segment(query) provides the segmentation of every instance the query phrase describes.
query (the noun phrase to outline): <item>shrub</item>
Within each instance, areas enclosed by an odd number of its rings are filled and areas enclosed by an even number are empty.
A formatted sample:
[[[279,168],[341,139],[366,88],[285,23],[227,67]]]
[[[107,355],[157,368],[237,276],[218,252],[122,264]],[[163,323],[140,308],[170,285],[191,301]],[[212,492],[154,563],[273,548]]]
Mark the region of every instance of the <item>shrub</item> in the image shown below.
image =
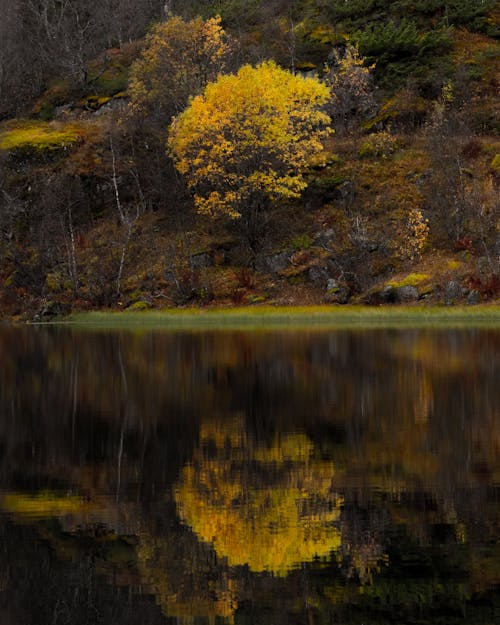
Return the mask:
[[[361,144],[359,151],[359,157],[370,157],[387,158],[394,153],[397,147],[397,139],[387,131],[380,131],[380,132],[369,135]]]

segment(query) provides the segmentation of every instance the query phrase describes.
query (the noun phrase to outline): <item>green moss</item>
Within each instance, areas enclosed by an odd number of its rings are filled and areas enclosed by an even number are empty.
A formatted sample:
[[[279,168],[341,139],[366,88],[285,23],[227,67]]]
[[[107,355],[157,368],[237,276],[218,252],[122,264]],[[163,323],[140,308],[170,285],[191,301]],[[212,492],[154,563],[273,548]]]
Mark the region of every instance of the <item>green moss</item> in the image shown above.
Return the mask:
[[[332,191],[342,185],[347,180],[345,176],[322,176],[314,179],[313,182],[313,186],[320,190],[324,192]]]
[[[123,92],[127,89],[129,72],[128,68],[121,65],[117,65],[108,69],[97,78],[91,82],[93,88],[98,95],[111,97],[121,92]]]
[[[252,294],[248,294],[245,298],[245,301],[249,304],[261,304],[265,302],[266,300],[265,296],[261,295]]]
[[[110,101],[112,98],[109,96],[91,95],[86,98],[84,103],[85,107],[93,110],[97,110]]]
[[[299,235],[295,237],[290,240],[290,246],[295,250],[303,250],[307,249],[311,246],[313,241],[309,235],[305,234],[306,235]]]
[[[16,125],[0,133],[0,150],[26,154],[38,154],[63,150],[71,147],[79,141],[81,137],[80,133],[74,125],[50,124],[46,122],[16,122]]]
[[[296,69],[299,71],[306,72],[315,70],[317,67],[314,63],[307,61],[303,61],[305,62],[300,62],[296,64]]]
[[[406,286],[417,286],[429,280],[431,276],[429,274],[411,273],[403,279],[399,281],[391,281],[388,285],[394,288],[398,288]]]
[[[127,311],[136,312],[146,310],[150,308],[150,306],[147,302],[143,301],[137,301],[130,305],[127,309]]]

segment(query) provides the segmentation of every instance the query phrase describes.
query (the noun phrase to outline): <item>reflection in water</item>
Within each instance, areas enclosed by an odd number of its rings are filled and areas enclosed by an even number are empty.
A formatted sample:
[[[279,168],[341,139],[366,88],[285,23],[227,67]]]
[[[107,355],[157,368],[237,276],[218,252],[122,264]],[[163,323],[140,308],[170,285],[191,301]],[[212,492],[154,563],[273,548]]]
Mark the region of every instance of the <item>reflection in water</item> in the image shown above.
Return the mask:
[[[227,558],[229,566],[246,565],[254,572],[267,571],[284,576],[292,567],[337,550],[340,544],[340,534],[336,523],[339,517],[341,498],[331,491],[334,468],[332,462],[315,457],[314,448],[310,440],[302,434],[292,433],[275,438],[270,445],[256,445],[252,438],[246,435],[243,422],[238,419],[232,421],[203,423],[200,429],[200,447],[196,452],[194,461],[183,468],[176,495],[180,518],[189,525],[203,541],[212,543],[218,556]]]
[[[54,517],[58,518],[68,515],[81,514],[87,506],[83,498],[78,496],[66,495],[61,495],[57,493],[47,492],[40,492],[33,494],[27,494],[11,492],[0,496],[0,509],[19,517],[27,517],[33,519],[44,519]]]
[[[246,333],[102,332],[0,327],[0,622],[8,624],[151,625],[222,623],[303,625],[409,622],[484,625],[500,622],[500,330],[406,330]]]

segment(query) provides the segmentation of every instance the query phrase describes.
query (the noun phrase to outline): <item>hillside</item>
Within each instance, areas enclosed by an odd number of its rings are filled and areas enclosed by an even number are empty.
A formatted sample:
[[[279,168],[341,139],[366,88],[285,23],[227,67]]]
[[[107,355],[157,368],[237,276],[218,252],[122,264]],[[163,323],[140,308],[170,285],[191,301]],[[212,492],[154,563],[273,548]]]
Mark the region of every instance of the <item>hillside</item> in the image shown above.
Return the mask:
[[[5,3],[0,67],[0,317],[46,318],[72,310],[101,308],[136,309],[194,305],[396,303],[465,303],[500,301],[500,223],[499,54],[500,10],[497,2],[486,0],[322,0],[247,0],[168,2],[119,0],[119,11],[110,0],[69,3],[18,1]],[[294,75],[316,78],[329,87],[330,98],[322,110],[329,115],[334,132],[323,140],[323,151],[310,158],[299,174],[308,184],[300,196],[270,195],[251,238],[241,219],[197,211],[187,176],[177,171],[167,149],[170,120],[221,74],[234,74],[244,64],[256,65],[269,58]]]

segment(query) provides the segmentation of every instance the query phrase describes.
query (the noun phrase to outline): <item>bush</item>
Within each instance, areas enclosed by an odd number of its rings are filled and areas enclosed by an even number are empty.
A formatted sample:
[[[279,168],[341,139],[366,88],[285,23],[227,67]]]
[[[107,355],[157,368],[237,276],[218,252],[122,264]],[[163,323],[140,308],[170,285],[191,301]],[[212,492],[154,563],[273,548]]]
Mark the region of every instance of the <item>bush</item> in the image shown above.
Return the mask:
[[[359,157],[366,157],[387,158],[394,153],[397,147],[397,139],[387,131],[383,131],[369,135],[362,143],[359,150]]]

